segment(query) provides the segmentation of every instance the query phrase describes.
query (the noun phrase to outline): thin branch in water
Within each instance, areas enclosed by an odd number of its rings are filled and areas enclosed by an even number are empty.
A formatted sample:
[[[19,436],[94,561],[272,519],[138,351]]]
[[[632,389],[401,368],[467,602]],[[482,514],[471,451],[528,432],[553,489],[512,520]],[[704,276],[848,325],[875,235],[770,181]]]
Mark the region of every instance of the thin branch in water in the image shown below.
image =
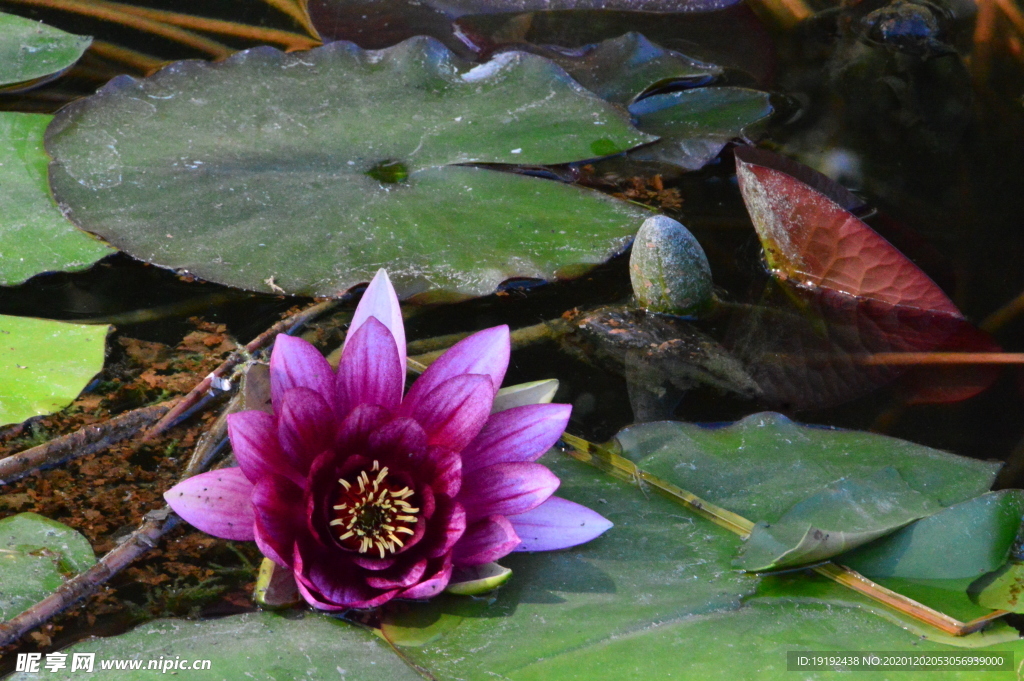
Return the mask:
[[[115,443],[134,436],[141,430],[153,424],[173,408],[176,399],[158,404],[135,409],[103,422],[86,426],[76,431],[31,448],[0,459],[0,484],[7,484],[37,469],[62,463],[66,461],[103,451]]]
[[[511,349],[515,351],[539,343],[547,341],[556,341],[573,330],[564,319],[554,319],[511,331],[510,335]],[[472,332],[443,335],[442,336],[410,342],[407,351],[411,359],[423,365],[429,365],[448,349],[464,338],[469,336]]]
[[[177,420],[199,402],[215,380],[226,378],[241,363],[249,358],[252,353],[268,345],[280,333],[293,330],[332,309],[340,303],[333,299],[316,303],[293,315],[279,321],[262,333],[241,349],[234,352],[218,367],[193,388],[175,407],[145,433],[143,437],[144,441],[152,438],[176,424]]]
[[[983,331],[990,333],[995,333],[1009,322],[1024,313],[1024,291],[984,319],[979,326]]]
[[[104,555],[95,565],[66,582],[51,594],[7,622],[0,623],[0,647],[10,645],[26,633],[44,624],[58,614],[91,594],[107,581],[143,554],[156,546],[162,536],[182,522],[167,506],[162,509],[148,513],[143,523],[119,545]]]
[[[869,355],[855,356],[856,363],[864,366],[889,365],[967,365],[990,364],[1024,364],[1024,353],[988,352],[883,352]]]

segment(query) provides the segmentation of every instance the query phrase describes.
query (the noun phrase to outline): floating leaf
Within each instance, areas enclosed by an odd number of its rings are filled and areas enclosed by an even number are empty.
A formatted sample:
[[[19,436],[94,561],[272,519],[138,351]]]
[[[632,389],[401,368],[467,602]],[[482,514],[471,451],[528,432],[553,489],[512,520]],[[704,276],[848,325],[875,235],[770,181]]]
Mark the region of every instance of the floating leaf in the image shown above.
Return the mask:
[[[55,412],[69,404],[102,368],[105,354],[105,337],[110,327],[78,324],[22,317],[0,316],[0,424],[18,423],[33,416]]]
[[[75,270],[84,268],[113,251],[100,241],[80,231],[63,216],[51,198],[47,178],[48,159],[43,147],[43,132],[53,117],[44,115],[8,112],[0,112],[0,286],[18,284],[39,273],[54,270]]]
[[[458,59],[436,41],[421,37],[378,52],[365,52],[347,42],[287,55],[269,48],[249,50],[220,63],[179,62],[144,80],[117,78],[95,96],[63,108],[48,132],[52,186],[74,221],[135,256],[230,285],[265,291],[271,284],[293,293],[336,295],[369,278],[383,263],[403,296],[430,289],[480,296],[511,276],[549,278],[571,266],[599,262],[621,249],[640,223],[641,210],[597,193],[545,180],[459,165],[470,163],[556,164],[615,153],[652,139],[632,128],[622,112],[579,87],[560,68],[545,59],[524,53],[504,53],[477,67]]]
[[[781,415],[767,412],[754,414],[725,427],[711,428],[676,422],[649,423],[628,427],[615,436],[623,454],[647,471],[727,509],[755,521],[774,522],[810,494],[844,477],[870,475],[891,466],[910,488],[931,498],[940,506],[948,506],[987,492],[1000,465],[962,457],[894,438],[869,433],[800,425]]]
[[[808,287],[823,288],[892,305],[897,305],[962,317],[955,305],[918,267],[873,230],[831,198],[773,166],[775,155],[751,148],[736,149],[737,175],[743,198],[765,250],[769,265],[778,276]]]
[[[972,599],[985,608],[1008,610],[1017,613],[1024,613],[1024,564],[1018,559],[1007,563],[998,570],[977,580],[969,587],[968,592]]]
[[[125,678],[125,671],[100,671],[101,662],[112,660],[141,660],[141,669],[130,671],[132,680],[164,679],[175,673],[198,679],[251,679],[255,681],[282,681],[296,679],[357,679],[361,681],[421,681],[421,677],[369,631],[322,615],[310,613],[297,617],[287,617],[269,612],[254,612],[206,621],[168,619],[152,621],[118,637],[89,639],[64,650],[69,655],[67,667],[55,673],[44,669],[40,674],[19,673],[9,678],[23,681],[30,679],[65,679],[69,681],[82,678],[82,671],[70,672],[73,653],[95,653],[95,678]],[[190,668],[196,661],[209,662],[206,671]]]
[[[820,562],[889,534],[915,520],[933,514],[941,508],[927,495],[910,488],[894,468],[886,467],[861,476],[846,476],[830,484],[823,490],[797,503],[772,523],[758,522],[748,540],[736,565],[748,570],[761,571]]]
[[[662,87],[686,85],[691,87],[706,84],[723,73],[723,68],[695,60],[672,50],[667,50],[651,42],[642,34],[630,32],[621,36],[575,50],[556,48],[541,49],[540,53],[563,67],[572,77],[589,90],[611,102],[627,105],[646,91]]]
[[[803,611],[806,607],[822,608],[835,608],[835,626],[846,626],[854,616],[848,610],[854,608],[871,614],[881,622],[891,622],[906,630],[909,635],[930,641],[963,648],[982,648],[990,646],[1011,644],[1006,649],[1024,644],[1016,630],[1001,620],[997,620],[982,630],[965,636],[954,636],[927,625],[883,605],[865,595],[842,586],[818,574],[803,571],[764,576],[755,595],[746,600],[751,604],[779,605],[784,603]],[[962,588],[963,581],[958,582],[935,580],[930,583],[913,584],[907,580],[891,580],[890,585],[907,589],[907,594],[930,606],[966,621],[988,610],[978,608],[967,600]],[[835,650],[871,650],[872,646],[858,637],[847,640],[852,646],[839,645]],[[885,650],[916,650],[916,642],[909,647],[886,647]],[[865,623],[864,631],[869,631],[873,628]]]
[[[562,678],[664,679],[679,677],[709,679],[791,679],[785,661],[788,649],[950,651],[949,644],[1024,650],[1013,629],[999,622],[988,632],[955,640],[933,630],[922,640],[923,627],[889,614],[875,602],[825,581],[818,598],[797,590],[785,590],[772,597],[756,588],[763,578],[732,572],[723,546],[737,547],[737,537],[656,496],[550,457],[544,460],[564,481],[559,493],[599,509],[617,524],[592,543],[560,552],[509,556],[514,576],[477,615],[459,611],[450,602],[426,604],[419,616],[433,636],[402,649],[404,655],[437,678],[484,678],[497,675],[517,681]],[[765,421],[760,427],[794,443],[806,453],[845,449],[848,433],[799,427],[780,429]],[[727,448],[736,467],[757,450],[755,427],[748,424],[724,429],[721,443],[723,462]],[[660,441],[685,451],[704,429],[712,440],[719,430],[680,425],[685,431],[659,430]],[[876,453],[888,463],[897,463],[906,449],[893,440],[878,438],[897,448]],[[1001,678],[993,673],[950,671],[948,678],[973,679]],[[920,447],[922,458],[912,455],[917,468],[930,469],[936,459]],[[781,459],[775,481],[793,473],[794,461]],[[729,592],[745,583],[748,595],[742,604],[728,598]],[[837,672],[817,672],[815,679],[841,678]],[[443,617],[462,619],[436,630]],[[801,574],[792,578],[799,585],[810,580]],[[802,490],[804,495],[814,489],[813,479]],[[660,423],[639,427],[656,430]],[[765,465],[776,449],[764,455]],[[755,437],[742,442],[741,433]],[[937,482],[934,472],[924,474]],[[845,600],[828,600],[840,594]]]
[[[953,506],[914,523],[891,535],[841,557],[838,561],[871,578],[894,577],[913,579],[975,579],[1002,566],[1006,561],[1024,517],[1024,490],[1003,490],[985,494]]]
[[[70,34],[42,23],[6,13],[0,13],[0,86],[31,81],[59,72],[75,63],[82,55],[92,41],[91,37]]]
[[[86,570],[96,562],[92,547],[87,539],[78,532],[62,524],[33,513],[22,513],[0,520],[0,619],[9,620],[63,585],[65,578]]]

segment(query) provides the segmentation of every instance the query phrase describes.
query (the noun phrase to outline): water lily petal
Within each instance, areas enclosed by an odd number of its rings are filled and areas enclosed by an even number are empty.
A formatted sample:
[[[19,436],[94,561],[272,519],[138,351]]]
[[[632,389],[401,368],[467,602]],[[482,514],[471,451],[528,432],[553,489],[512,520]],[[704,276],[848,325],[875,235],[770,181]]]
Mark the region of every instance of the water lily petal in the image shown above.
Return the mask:
[[[367,446],[368,439],[371,434],[390,420],[391,416],[389,411],[378,405],[363,404],[356,407],[340,424],[336,438],[335,447],[338,451],[359,451]]]
[[[296,470],[304,475],[308,470],[313,458],[334,444],[337,429],[333,411],[327,401],[318,393],[308,388],[300,387],[287,390],[275,405],[278,427],[278,440],[285,455]]]
[[[260,411],[251,410],[228,415],[227,422],[230,441],[240,468],[251,483],[255,484],[266,474],[275,474],[289,476],[294,475],[294,469],[284,454],[278,441],[276,420],[273,415]]]
[[[305,340],[281,334],[275,340],[270,362],[271,390],[271,397],[275,412],[279,411],[280,401],[286,391],[298,387],[307,387],[317,392],[326,400],[334,400],[334,373],[326,359],[317,349]]]
[[[292,563],[292,553],[298,532],[305,530],[303,489],[285,477],[269,474],[258,482],[252,492],[251,498],[254,509],[255,527],[255,539],[260,550],[264,555],[279,565],[289,567]]]
[[[425,479],[430,481],[430,485],[435,493],[455,497],[461,489],[462,477],[462,462],[461,457],[458,453],[443,447],[430,446],[420,464],[420,475]]]
[[[351,609],[346,605],[337,605],[330,603],[315,595],[305,585],[301,579],[295,578],[296,586],[300,594],[309,605],[320,610],[335,612]]]
[[[395,410],[401,402],[405,377],[404,366],[394,338],[388,328],[374,317],[369,317],[347,340],[339,365],[337,377],[337,396],[335,407],[339,418],[343,418],[359,404],[377,404],[389,410]]]
[[[470,522],[495,514],[509,516],[523,513],[538,506],[550,497],[560,484],[558,478],[543,465],[534,463],[500,463],[481,468],[464,475],[462,490],[457,498],[465,507]]]
[[[466,512],[462,505],[444,496],[437,496],[436,501],[437,506],[433,521],[423,539],[421,550],[428,558],[438,558],[450,552],[453,546],[457,543],[464,533],[467,526]]]
[[[552,447],[564,431],[571,413],[572,405],[554,404],[537,404],[512,408],[493,415],[489,418],[478,435],[462,452],[463,471],[468,472],[494,463],[513,462],[533,462]]]
[[[423,398],[411,404],[404,402],[398,413],[412,418],[419,422],[428,436],[428,444],[445,447],[454,451],[460,451],[475,438],[489,416],[493,394],[490,379],[486,376],[474,374],[456,376],[442,383]]]
[[[510,553],[520,544],[520,540],[511,522],[502,515],[493,515],[472,524],[453,548],[452,556],[454,566],[472,566],[492,562]]]
[[[452,571],[452,564],[447,561],[443,568],[438,571],[429,578],[423,581],[411,588],[398,593],[398,597],[412,599],[428,599],[442,592],[447,585],[450,579]]]
[[[401,570],[392,570],[375,574],[366,578],[366,582],[372,587],[380,589],[405,588],[415,585],[424,575],[428,566],[428,561],[424,559],[407,566],[403,566]]]
[[[457,376],[468,374],[482,374],[490,377],[492,386],[492,399],[501,386],[508,364],[510,353],[509,328],[503,325],[478,332],[460,341],[429,366],[427,370],[416,380],[405,399],[405,403],[413,406],[419,401],[428,397],[430,393],[443,383]]]
[[[230,468],[221,470],[208,472],[185,479],[164,493],[164,498],[173,510],[187,522],[200,530],[217,537],[234,540],[254,540],[254,511],[250,497],[254,487],[239,468]]]
[[[294,568],[298,585],[305,587],[307,592],[318,602],[353,608],[373,608],[386,602],[399,593],[397,589],[382,592],[369,586],[362,577],[357,568],[339,559],[340,549],[329,549],[300,538],[296,543]]]
[[[392,420],[380,427],[371,434],[368,441],[368,456],[372,458],[388,458],[397,456],[406,457],[417,457],[425,451],[427,446],[427,436],[420,424],[411,418],[401,417]]]
[[[343,353],[347,350],[347,343],[369,318],[375,318],[389,330],[396,343],[401,370],[401,382],[404,387],[406,364],[406,339],[401,311],[397,296],[387,274],[384,269],[380,269],[371,281],[358,304],[350,324]]]
[[[613,523],[589,508],[561,498],[554,496],[530,511],[508,517],[522,542],[514,551],[545,551],[565,548],[588,542],[612,527]]]

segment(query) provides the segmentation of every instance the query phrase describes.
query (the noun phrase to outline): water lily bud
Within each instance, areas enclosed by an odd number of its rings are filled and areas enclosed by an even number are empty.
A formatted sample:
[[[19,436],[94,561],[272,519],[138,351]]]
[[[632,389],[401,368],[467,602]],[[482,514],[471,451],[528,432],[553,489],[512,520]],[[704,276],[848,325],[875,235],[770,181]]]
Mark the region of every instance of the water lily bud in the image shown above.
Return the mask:
[[[680,315],[693,314],[709,303],[712,295],[712,281],[709,263],[703,250],[693,235],[680,223],[665,216],[654,216],[643,223],[634,241],[630,262],[630,275],[633,289],[639,305],[652,311]]]

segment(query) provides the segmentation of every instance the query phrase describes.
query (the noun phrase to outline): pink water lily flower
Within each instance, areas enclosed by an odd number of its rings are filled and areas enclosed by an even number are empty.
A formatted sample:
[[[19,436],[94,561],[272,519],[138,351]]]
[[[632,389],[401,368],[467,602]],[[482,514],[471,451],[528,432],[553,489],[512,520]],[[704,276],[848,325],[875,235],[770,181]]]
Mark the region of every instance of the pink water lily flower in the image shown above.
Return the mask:
[[[383,269],[369,285],[355,313],[337,372],[310,343],[286,335],[277,338],[270,362],[272,413],[251,410],[229,416],[229,435],[239,466],[186,478],[164,495],[171,507],[189,523],[214,536],[235,540],[255,540],[265,556],[293,573],[300,592],[311,605],[326,610],[375,607],[393,598],[425,599],[440,593],[448,585],[453,569],[490,563],[514,551],[554,550],[589,541],[612,525],[592,510],[552,495],[560,480],[536,460],[556,442],[569,419],[570,405],[530,404],[492,413],[492,406],[508,364],[510,348],[507,326],[488,328],[461,341],[430,366],[405,395],[405,336],[398,300]]]

